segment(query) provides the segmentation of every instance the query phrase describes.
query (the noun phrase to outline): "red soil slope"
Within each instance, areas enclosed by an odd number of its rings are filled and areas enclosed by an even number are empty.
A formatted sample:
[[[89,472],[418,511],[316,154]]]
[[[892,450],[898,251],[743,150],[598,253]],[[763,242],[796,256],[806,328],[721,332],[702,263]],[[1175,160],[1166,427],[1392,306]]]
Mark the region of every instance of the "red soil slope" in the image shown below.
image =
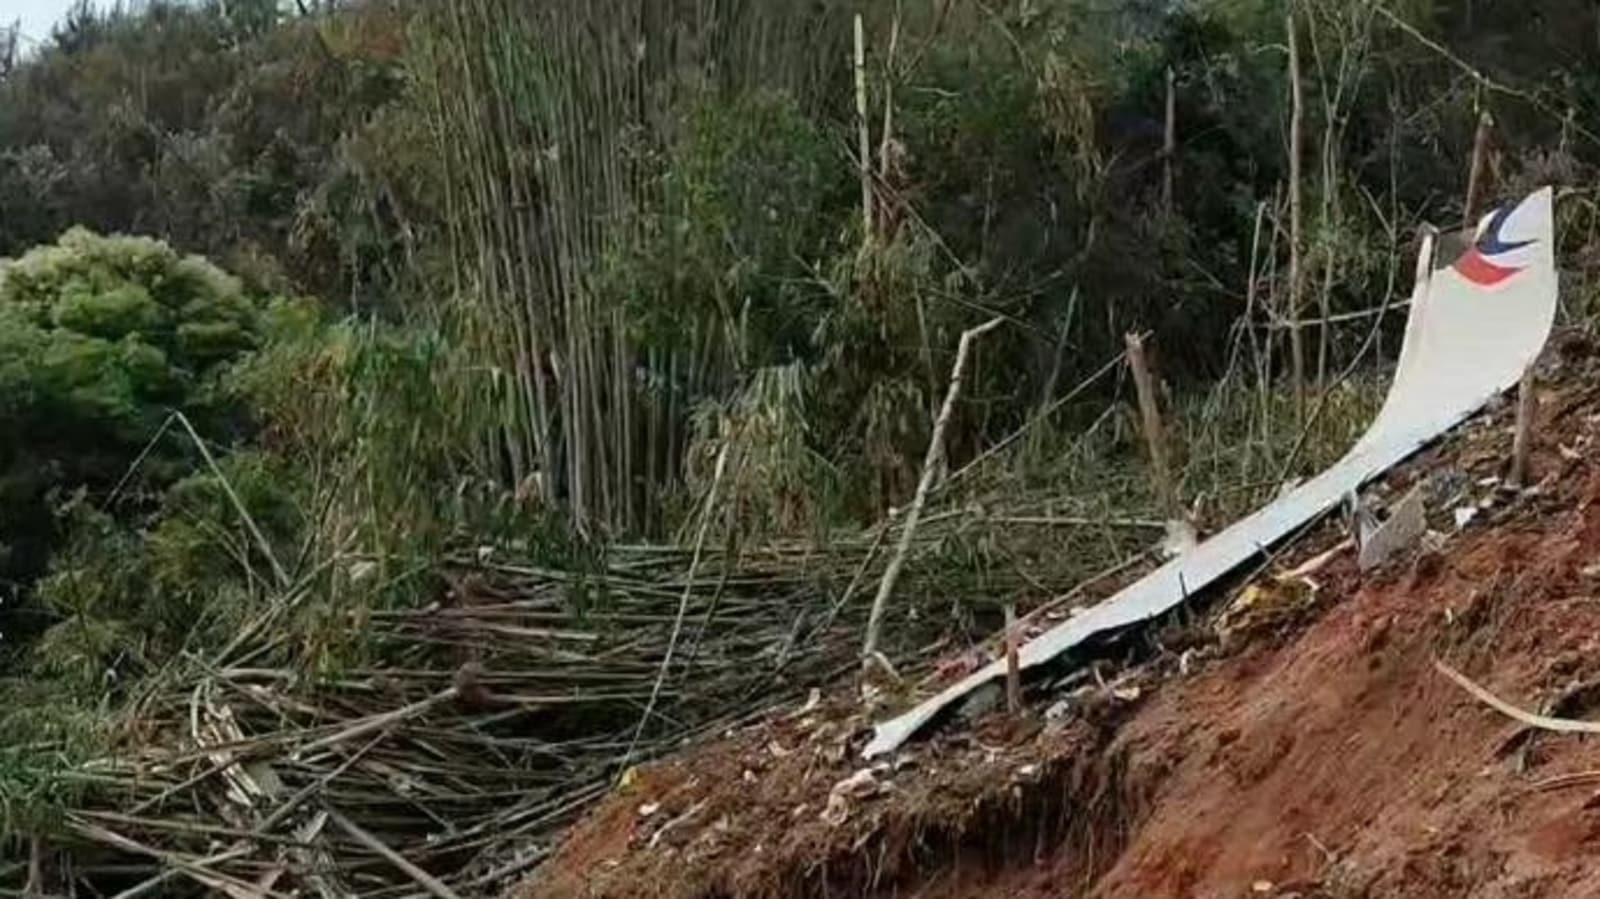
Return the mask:
[[[579,897],[857,896],[1078,896],[1131,899],[1275,896],[1308,898],[1600,897],[1600,737],[1536,732],[1476,701],[1434,668],[1442,659],[1517,706],[1567,718],[1600,715],[1600,403],[1570,372],[1568,386],[1543,398],[1535,491],[1500,498],[1462,532],[1362,577],[1346,553],[1314,577],[1322,582],[1315,596],[1246,622],[1236,613],[1131,655],[1140,660],[1104,684],[1048,692],[1038,709],[1017,718],[995,712],[971,725],[956,721],[875,771],[856,757],[871,713],[854,695],[766,722],[647,770],[590,815],[520,894],[531,899]],[[1476,498],[1494,491],[1475,482],[1499,470],[1506,441],[1504,419],[1477,424],[1394,479],[1451,467]]]

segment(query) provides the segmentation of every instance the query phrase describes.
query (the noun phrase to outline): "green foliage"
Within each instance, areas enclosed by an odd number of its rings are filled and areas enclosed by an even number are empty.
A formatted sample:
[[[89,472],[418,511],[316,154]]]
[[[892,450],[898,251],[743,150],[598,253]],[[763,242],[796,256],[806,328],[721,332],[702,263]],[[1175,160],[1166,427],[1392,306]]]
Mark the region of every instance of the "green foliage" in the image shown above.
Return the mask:
[[[98,499],[125,477],[144,446],[157,435],[172,409],[183,410],[206,430],[227,429],[238,413],[217,378],[221,367],[256,345],[256,312],[237,280],[200,258],[182,256],[164,243],[147,238],[105,237],[74,228],[53,245],[37,248],[12,261],[0,261],[0,509],[1,578],[14,598],[43,568],[59,533],[52,504],[81,489]],[[159,444],[127,485],[132,491],[167,480],[185,451],[169,440]]]
[[[281,18],[273,2],[186,3],[158,0],[135,8],[113,5],[81,9],[37,52],[0,82],[0,256],[17,254],[76,223],[101,231],[152,232],[223,262],[261,287],[278,290],[297,283],[335,297],[365,302],[381,300],[403,273],[379,267],[378,255],[390,249],[406,194],[392,185],[384,200],[328,207],[328,194],[374,178],[360,157],[342,152],[345,139],[362,133],[373,110],[397,94],[400,84],[394,65],[405,21],[378,4],[325,21]]]

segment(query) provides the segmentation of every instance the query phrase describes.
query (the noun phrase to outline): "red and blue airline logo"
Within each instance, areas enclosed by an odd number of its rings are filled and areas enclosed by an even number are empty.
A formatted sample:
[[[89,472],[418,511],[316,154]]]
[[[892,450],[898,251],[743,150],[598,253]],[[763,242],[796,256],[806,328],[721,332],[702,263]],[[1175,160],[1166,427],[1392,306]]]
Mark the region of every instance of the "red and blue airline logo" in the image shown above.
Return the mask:
[[[1535,240],[1505,241],[1501,236],[1502,229],[1513,209],[1510,205],[1496,211],[1476,243],[1453,265],[1457,272],[1470,282],[1481,287],[1491,287],[1501,284],[1526,268],[1526,265],[1511,265],[1504,257],[1536,242]]]

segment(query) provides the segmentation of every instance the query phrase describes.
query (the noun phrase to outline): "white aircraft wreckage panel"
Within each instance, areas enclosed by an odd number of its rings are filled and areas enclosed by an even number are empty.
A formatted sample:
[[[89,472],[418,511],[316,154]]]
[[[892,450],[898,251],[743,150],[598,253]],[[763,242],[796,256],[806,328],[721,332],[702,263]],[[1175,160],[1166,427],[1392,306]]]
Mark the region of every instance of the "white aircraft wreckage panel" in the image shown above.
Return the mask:
[[[1450,267],[1434,272],[1432,240],[1424,242],[1399,361],[1387,399],[1367,433],[1346,456],[1327,470],[1174,559],[1105,601],[1084,610],[1020,648],[1019,664],[1024,670],[1049,662],[1089,639],[1159,616],[1336,505],[1344,496],[1382,473],[1473,413],[1514,383],[1535,360],[1548,338],[1556,307],[1557,277],[1554,262],[1553,193],[1548,187],[1517,204],[1494,211],[1480,222],[1473,245]],[[980,686],[1004,677],[1004,661],[998,661],[971,675],[918,706],[877,726],[863,754],[870,758],[896,749],[938,714]]]

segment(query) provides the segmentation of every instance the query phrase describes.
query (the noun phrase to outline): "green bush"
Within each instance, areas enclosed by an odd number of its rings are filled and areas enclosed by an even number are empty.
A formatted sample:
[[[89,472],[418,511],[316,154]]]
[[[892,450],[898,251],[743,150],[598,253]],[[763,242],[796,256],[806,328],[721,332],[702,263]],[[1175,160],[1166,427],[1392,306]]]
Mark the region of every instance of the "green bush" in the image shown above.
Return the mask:
[[[0,551],[0,585],[13,599],[44,571],[50,553],[63,538],[52,507],[73,491],[83,490],[91,501],[103,504],[114,487],[126,480],[121,496],[139,499],[185,470],[191,448],[173,434],[155,444],[150,443],[173,410],[182,410],[208,435],[228,434],[243,422],[219,376],[226,364],[257,345],[259,315],[237,279],[199,257],[181,255],[163,242],[143,237],[102,236],[74,227],[52,245],[35,248],[18,259],[0,262]],[[134,478],[125,478],[143,454]],[[123,506],[136,512],[139,502]]]

